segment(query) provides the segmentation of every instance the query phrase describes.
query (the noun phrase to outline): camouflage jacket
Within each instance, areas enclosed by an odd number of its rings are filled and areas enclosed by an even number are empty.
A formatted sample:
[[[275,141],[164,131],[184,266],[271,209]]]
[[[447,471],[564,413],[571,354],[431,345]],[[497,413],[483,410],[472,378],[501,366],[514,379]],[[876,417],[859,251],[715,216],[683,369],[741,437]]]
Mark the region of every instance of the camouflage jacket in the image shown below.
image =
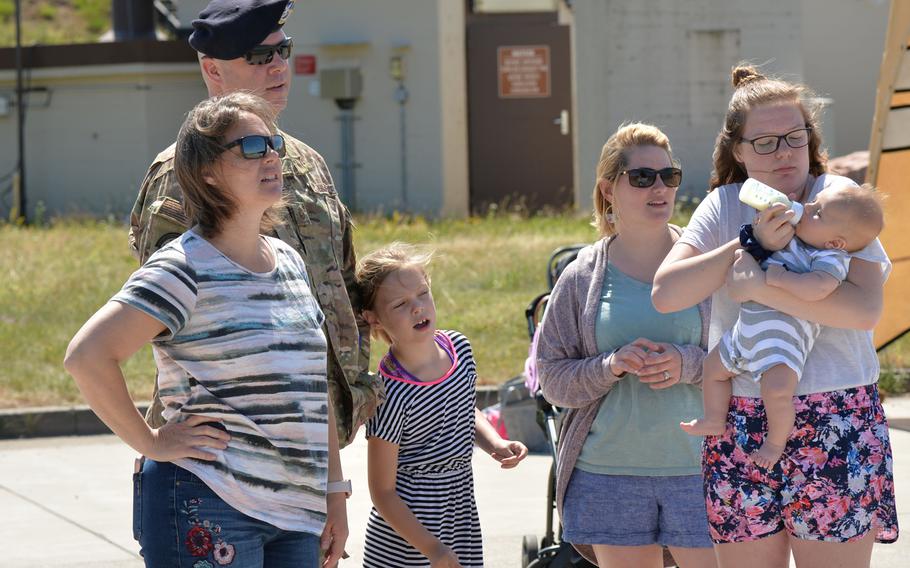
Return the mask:
[[[339,199],[324,159],[315,150],[283,132],[288,152],[283,159],[284,188],[288,203],[286,220],[272,234],[293,247],[304,259],[315,295],[325,314],[325,332],[329,343],[328,360],[329,391],[335,410],[341,446],[350,443],[359,427],[373,415],[383,396],[382,381],[368,372],[370,355],[369,327],[359,314],[360,298],[354,280],[355,256],[352,240],[353,223],[349,212]],[[181,190],[174,169],[174,144],[157,156],[146,174],[130,216],[129,247],[142,264],[162,246],[188,229],[188,220],[183,211]],[[147,417],[150,426],[159,427],[163,422],[157,389]]]

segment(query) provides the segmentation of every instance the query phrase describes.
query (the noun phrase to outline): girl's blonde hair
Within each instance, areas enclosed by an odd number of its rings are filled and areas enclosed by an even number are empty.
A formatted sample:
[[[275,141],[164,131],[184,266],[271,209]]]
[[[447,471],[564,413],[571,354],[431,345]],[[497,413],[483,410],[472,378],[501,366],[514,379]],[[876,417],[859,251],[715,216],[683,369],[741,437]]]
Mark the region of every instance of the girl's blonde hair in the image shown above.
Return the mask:
[[[821,147],[821,131],[818,118],[819,112],[819,105],[813,97],[813,93],[805,85],[763,75],[756,67],[746,64],[739,64],[732,69],[732,84],[734,91],[728,106],[723,126],[717,137],[713,154],[714,169],[711,176],[709,191],[726,184],[742,182],[749,178],[744,166],[735,159],[734,149],[742,140],[743,129],[749,113],[753,108],[762,105],[780,103],[791,103],[797,105],[803,115],[805,126],[810,128],[808,149],[810,162],[809,173],[816,177],[826,172],[827,154]]]
[[[355,275],[355,280],[360,294],[362,310],[374,310],[377,295],[379,289],[387,277],[398,270],[408,267],[416,267],[423,275],[428,285],[432,282],[427,269],[434,253],[430,251],[413,245],[400,242],[394,242],[364,256],[358,263]],[[371,335],[391,344],[391,339],[382,331],[372,327]]]
[[[249,113],[260,118],[274,135],[277,130],[274,123],[276,116],[272,106],[262,98],[247,92],[237,92],[226,95],[209,98],[199,103],[188,114],[179,131],[175,148],[175,174],[184,195],[183,206],[188,218],[202,229],[203,236],[212,237],[220,233],[224,223],[236,213],[237,204],[225,191],[207,182],[205,177],[215,175],[214,168],[226,150],[223,146],[230,141],[224,139],[225,134],[242,119],[242,113]],[[279,201],[263,215],[262,232],[270,232],[280,221],[284,201]]]
[[[622,124],[615,133],[607,140],[602,149],[596,171],[596,178],[593,192],[594,218],[592,225],[598,229],[601,237],[610,236],[616,233],[616,226],[611,202],[607,200],[600,190],[600,180],[606,180],[610,185],[614,184],[620,173],[628,164],[628,156],[627,152],[630,148],[644,146],[655,146],[665,149],[671,161],[675,164],[671,147],[668,137],[656,126],[644,123]]]

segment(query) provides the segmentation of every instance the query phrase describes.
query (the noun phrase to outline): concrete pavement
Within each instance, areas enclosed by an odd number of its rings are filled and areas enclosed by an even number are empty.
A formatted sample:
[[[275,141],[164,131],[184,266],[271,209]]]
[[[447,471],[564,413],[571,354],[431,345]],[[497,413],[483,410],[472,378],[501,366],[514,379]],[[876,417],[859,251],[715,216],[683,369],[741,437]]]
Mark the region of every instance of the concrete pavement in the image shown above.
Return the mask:
[[[134,452],[112,435],[0,441],[0,566],[20,568],[49,567],[142,567],[137,545],[131,535],[131,475]],[[486,565],[498,567],[519,567],[522,535],[530,533],[540,536],[544,530],[546,481],[551,459],[545,456],[530,456],[517,470],[501,471],[493,460],[479,452],[474,459],[477,501],[483,527]],[[347,548],[352,557],[341,564],[344,568],[361,566],[363,533],[370,507],[366,478],[366,444],[362,437],[342,453],[345,472],[353,480],[355,491],[348,508],[351,533]],[[899,519],[903,530],[910,528],[910,432],[892,429]],[[906,568],[910,554],[910,538],[904,536],[896,544],[875,546],[872,565],[878,568]],[[910,397],[886,401],[886,411],[896,419],[910,417]]]
[[[51,438],[0,442],[0,567],[33,568],[47,566],[125,568],[142,567],[137,545],[131,535],[131,476],[135,452],[112,435]],[[544,529],[546,482],[551,460],[547,456],[530,455],[518,469],[500,470],[497,463],[479,451],[474,461],[478,505],[483,525],[486,565],[502,567],[519,566],[522,537],[527,533],[542,535]],[[370,508],[366,477],[366,443],[362,436],[342,453],[346,475],[352,478],[355,491],[348,503],[350,535],[347,548],[351,558],[341,563],[344,568],[361,566],[365,527]]]

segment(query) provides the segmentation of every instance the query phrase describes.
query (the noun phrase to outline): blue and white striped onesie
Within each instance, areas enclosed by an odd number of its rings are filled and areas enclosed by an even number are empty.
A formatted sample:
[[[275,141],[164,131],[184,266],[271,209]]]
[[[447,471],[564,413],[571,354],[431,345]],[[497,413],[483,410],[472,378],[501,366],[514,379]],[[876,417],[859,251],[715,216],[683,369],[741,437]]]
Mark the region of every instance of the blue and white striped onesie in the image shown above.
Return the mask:
[[[808,355],[820,330],[819,324],[792,316],[756,302],[746,302],[741,305],[738,319],[732,329],[725,333],[719,342],[719,353],[722,363],[727,370],[735,374],[750,373],[755,381],[759,380],[764,372],[776,365],[784,364],[793,369],[800,379]],[[833,276],[841,283],[846,277],[849,266],[850,256],[846,251],[838,249],[816,249],[794,237],[785,249],[776,252],[761,265],[763,269],[772,264],[783,265],[788,271],[800,273],[823,271]]]

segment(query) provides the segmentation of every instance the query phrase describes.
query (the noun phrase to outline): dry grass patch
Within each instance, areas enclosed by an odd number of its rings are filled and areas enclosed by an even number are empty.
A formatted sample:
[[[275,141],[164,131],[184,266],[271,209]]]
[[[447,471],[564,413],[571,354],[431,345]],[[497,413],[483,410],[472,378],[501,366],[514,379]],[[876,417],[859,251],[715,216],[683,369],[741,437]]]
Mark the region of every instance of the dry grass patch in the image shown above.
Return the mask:
[[[6,276],[0,297],[0,408],[80,403],[82,397],[61,365],[67,342],[90,315],[114,294],[137,266],[126,246],[126,228],[116,223],[63,221],[44,228],[23,228],[0,224],[0,272]],[[486,219],[444,220],[366,218],[359,221],[356,237],[358,255],[394,240],[428,244],[438,252],[432,268],[441,325],[463,331],[473,342],[483,382],[498,383],[520,372],[528,345],[523,316],[524,305],[545,287],[544,265],[552,247],[594,237],[586,220],[570,217],[537,218],[499,217]],[[138,400],[150,398],[154,376],[154,363],[148,346],[127,362],[124,370],[131,393]],[[386,345],[376,345],[373,362],[385,351]]]
[[[587,219],[567,215],[529,218],[504,215],[485,218],[431,221],[420,218],[359,218],[355,240],[359,256],[394,240],[428,245],[437,252],[431,267],[440,327],[461,330],[473,343],[481,383],[498,384],[522,371],[528,345],[524,310],[529,301],[546,288],[545,267],[552,249],[569,244],[593,241],[596,236]],[[126,248],[126,228],[114,223],[65,221],[46,228],[21,228],[0,224],[0,273],[5,276],[0,296],[0,408],[81,403],[81,396],[61,365],[66,345],[85,320],[118,290],[137,265]],[[145,347],[124,366],[130,392],[137,401],[150,398],[155,370],[150,348]],[[910,366],[910,336],[890,347],[883,361],[890,368]],[[910,381],[896,379],[881,385],[890,388],[910,388]],[[373,350],[373,368],[388,346],[377,343]]]

